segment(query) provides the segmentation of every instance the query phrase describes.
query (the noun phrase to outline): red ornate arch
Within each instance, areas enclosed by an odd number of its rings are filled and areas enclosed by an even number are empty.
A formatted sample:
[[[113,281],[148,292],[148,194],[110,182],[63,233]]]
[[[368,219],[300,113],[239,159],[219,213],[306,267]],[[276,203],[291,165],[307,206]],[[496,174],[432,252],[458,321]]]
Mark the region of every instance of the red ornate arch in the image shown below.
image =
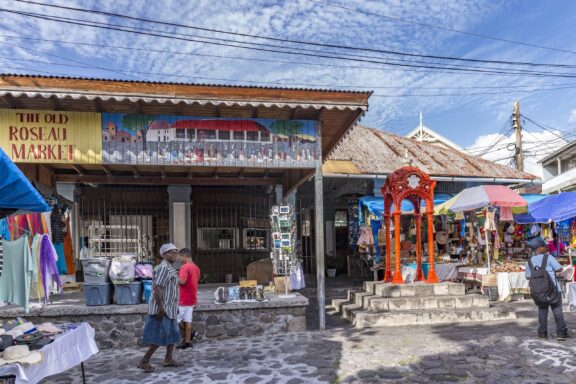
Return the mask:
[[[398,284],[403,284],[400,262],[401,257],[400,242],[400,232],[401,204],[403,200],[408,200],[413,204],[416,224],[416,261],[417,267],[415,281],[425,280],[422,269],[421,224],[422,219],[421,206],[422,201],[425,201],[428,226],[428,247],[429,269],[427,283],[437,283],[438,279],[435,272],[434,261],[433,219],[434,209],[433,205],[436,182],[418,168],[410,166],[406,166],[399,169],[388,176],[381,190],[384,201],[384,217],[386,236],[386,267],[383,281]],[[394,216],[395,271],[393,276],[391,270],[390,223],[391,215]],[[394,204],[394,213],[390,212]]]

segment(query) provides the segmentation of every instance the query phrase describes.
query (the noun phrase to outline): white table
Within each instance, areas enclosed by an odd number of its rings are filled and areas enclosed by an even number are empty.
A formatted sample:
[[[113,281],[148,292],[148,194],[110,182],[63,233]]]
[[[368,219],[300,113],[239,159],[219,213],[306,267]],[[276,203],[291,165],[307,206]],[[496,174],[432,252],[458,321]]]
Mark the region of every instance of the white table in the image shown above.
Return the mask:
[[[7,376],[12,375],[16,377],[16,384],[27,383],[33,384],[37,383],[44,378],[66,371],[84,362],[99,351],[94,338],[95,334],[94,329],[87,323],[81,323],[77,328],[69,331],[58,337],[51,343],[39,350],[43,355],[43,359],[40,363],[31,365],[12,364],[0,367],[0,376]]]

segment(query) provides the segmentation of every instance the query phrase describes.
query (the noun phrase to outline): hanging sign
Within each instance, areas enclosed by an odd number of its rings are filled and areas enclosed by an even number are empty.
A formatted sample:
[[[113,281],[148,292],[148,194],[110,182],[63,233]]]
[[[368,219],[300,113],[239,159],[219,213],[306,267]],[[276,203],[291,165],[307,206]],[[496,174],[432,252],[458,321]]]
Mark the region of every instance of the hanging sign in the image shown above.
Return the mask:
[[[15,163],[59,163],[82,164],[101,164],[102,142],[99,128],[101,125],[99,113],[36,110],[1,109],[0,114],[0,146]]]

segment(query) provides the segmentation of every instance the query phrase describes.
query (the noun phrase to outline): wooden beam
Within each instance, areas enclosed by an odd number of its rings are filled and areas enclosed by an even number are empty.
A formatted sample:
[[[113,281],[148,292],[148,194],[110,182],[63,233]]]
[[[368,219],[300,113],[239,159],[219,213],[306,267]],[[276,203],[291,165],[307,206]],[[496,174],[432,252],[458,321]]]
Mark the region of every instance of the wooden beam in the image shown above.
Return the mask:
[[[7,94],[3,96],[4,101],[8,104],[11,109],[19,109],[20,105],[19,104],[11,94]]]
[[[238,178],[243,179],[244,177],[244,168],[240,168],[240,169],[237,175],[236,174],[236,178]]]
[[[55,176],[54,169],[47,165],[43,164],[39,165],[39,174],[38,181],[45,185],[49,187],[55,187]],[[74,175],[74,176],[79,177],[79,176]]]
[[[107,167],[108,166],[102,165],[102,168],[104,172],[105,172],[107,176],[113,176],[113,175],[112,171]]]
[[[222,109],[220,105],[216,106],[216,117],[222,117]]]
[[[337,143],[351,126],[357,119],[361,115],[362,111],[358,110],[347,119],[338,131],[334,134],[332,139],[327,146],[323,145],[322,152],[322,160],[324,160],[329,154],[331,150]]]
[[[163,179],[159,177],[143,176],[137,178],[130,176],[85,175],[83,176],[69,174],[55,174],[55,181],[65,183],[83,183],[106,184],[139,184],[143,185],[147,184],[158,185],[204,185],[227,186],[256,185],[276,185],[282,183],[282,177],[264,179],[261,177],[246,177],[240,181],[234,177],[225,177],[221,176],[217,178],[209,177],[194,177],[190,179],[187,177],[167,177]]]
[[[160,171],[161,177],[162,179],[166,179],[167,177],[167,176],[164,169],[161,169]]]
[[[287,183],[285,178],[284,180],[285,183],[284,188],[284,196],[288,195],[314,176],[315,170],[300,170],[300,176],[297,180],[289,179]]]
[[[258,118],[259,116],[259,109],[256,107],[254,108],[253,109],[252,117],[254,118]]]
[[[81,176],[85,175],[85,171],[80,165],[72,164],[73,169],[77,172],[79,176]]]

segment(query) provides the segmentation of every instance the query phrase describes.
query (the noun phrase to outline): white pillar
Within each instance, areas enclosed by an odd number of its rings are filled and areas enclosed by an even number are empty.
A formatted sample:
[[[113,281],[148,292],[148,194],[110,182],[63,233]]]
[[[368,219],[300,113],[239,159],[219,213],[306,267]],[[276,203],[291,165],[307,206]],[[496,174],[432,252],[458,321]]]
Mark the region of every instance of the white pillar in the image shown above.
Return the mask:
[[[317,295],[319,314],[319,329],[325,329],[325,258],[324,235],[324,214],[323,191],[323,184],[321,142],[321,126],[319,125],[318,135],[319,139],[318,148],[319,155],[317,160],[314,181],[314,203],[315,225],[315,249],[316,263],[317,285]]]
[[[188,185],[168,185],[169,201],[169,219],[170,241],[180,248],[191,248],[191,232],[192,228],[191,217],[191,187]]]

